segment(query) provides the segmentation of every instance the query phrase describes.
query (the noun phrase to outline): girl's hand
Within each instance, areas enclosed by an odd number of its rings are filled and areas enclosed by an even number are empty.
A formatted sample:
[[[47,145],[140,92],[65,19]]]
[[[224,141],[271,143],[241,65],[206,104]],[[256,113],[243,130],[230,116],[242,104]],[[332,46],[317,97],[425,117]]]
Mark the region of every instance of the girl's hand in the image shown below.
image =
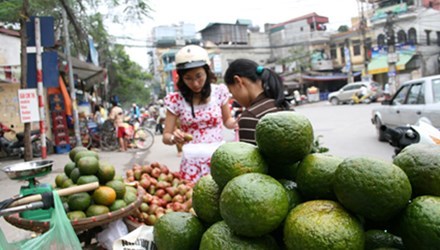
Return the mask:
[[[238,129],[238,125],[237,120],[232,117],[230,118],[229,118],[225,124],[225,127],[229,129]]]
[[[174,143],[183,143],[185,141],[184,136],[185,138],[185,133],[180,130],[181,129],[176,129],[173,133],[174,139]]]

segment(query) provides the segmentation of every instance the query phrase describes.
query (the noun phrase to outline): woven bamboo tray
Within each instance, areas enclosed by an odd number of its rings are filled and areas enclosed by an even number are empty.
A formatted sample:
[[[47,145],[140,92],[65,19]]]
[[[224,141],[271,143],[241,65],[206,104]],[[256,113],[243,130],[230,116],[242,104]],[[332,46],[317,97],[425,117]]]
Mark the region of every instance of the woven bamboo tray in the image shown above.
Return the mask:
[[[145,190],[140,185],[137,189],[138,195],[136,200],[127,206],[118,210],[104,214],[100,215],[77,220],[71,221],[72,226],[77,233],[99,226],[107,224],[118,219],[123,218],[127,216],[136,211],[142,202],[142,197],[145,193]],[[50,221],[43,221],[29,220],[19,217],[19,213],[15,213],[4,217],[6,221],[14,226],[22,229],[36,232],[41,233],[46,232],[50,227]]]

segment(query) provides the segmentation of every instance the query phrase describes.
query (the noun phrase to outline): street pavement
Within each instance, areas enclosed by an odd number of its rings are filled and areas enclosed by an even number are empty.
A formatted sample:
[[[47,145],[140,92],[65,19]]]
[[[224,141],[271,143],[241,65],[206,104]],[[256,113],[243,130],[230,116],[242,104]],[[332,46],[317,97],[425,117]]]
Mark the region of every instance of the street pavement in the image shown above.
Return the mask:
[[[126,152],[112,152],[98,151],[101,160],[107,161],[114,165],[116,169],[116,173],[123,175],[124,178],[126,170],[131,169],[136,164],[148,164],[156,161],[167,166],[172,172],[179,171],[180,159],[177,155],[177,151],[176,147],[163,144],[161,135],[156,135],[153,146],[148,151],[142,151],[130,149]],[[47,183],[54,184],[56,175],[63,173],[65,164],[70,161],[68,153],[63,154],[53,154],[48,156],[46,160],[53,160],[52,172],[43,177],[38,178],[39,183]],[[0,171],[0,202],[19,193],[20,187],[28,184],[28,181],[22,181],[12,180],[2,171]],[[29,238],[33,232],[20,229],[13,226],[1,218],[0,221],[0,228],[9,242],[17,241],[22,239]],[[12,159],[0,160],[0,169],[12,164],[24,162],[22,159]],[[234,139],[233,131],[228,130],[224,131],[225,140],[229,141]],[[38,158],[36,160],[42,160]]]

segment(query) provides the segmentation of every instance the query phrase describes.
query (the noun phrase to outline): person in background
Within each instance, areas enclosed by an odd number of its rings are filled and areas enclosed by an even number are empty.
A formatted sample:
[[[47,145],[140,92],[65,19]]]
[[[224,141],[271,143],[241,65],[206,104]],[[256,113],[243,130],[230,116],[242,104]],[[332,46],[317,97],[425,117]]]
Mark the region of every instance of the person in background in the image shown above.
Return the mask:
[[[117,135],[119,146],[119,150],[122,152],[127,150],[127,142],[125,139],[126,133],[124,123],[124,111],[122,108],[118,106],[118,103],[114,102],[112,102],[113,107],[111,108],[109,116],[109,119],[112,119],[116,130],[117,131]]]
[[[140,122],[140,110],[136,103],[134,103],[132,104],[131,113],[131,117],[137,121],[138,122]]]
[[[200,46],[192,45],[188,45],[179,50],[176,54],[175,60],[178,77],[178,92],[170,93],[165,97],[166,115],[164,132],[162,138],[163,144],[172,145],[179,143],[184,143],[180,169],[181,176],[185,179],[190,181],[195,182],[201,177],[210,173],[210,162],[212,153],[223,143],[223,126],[229,129],[236,128],[236,122],[232,115],[228,104],[229,92],[224,84],[212,84],[217,80],[210,68],[210,62],[207,51]],[[176,124],[179,118],[181,129],[176,129]]]
[[[93,120],[94,122],[99,125],[103,124],[105,120],[102,116],[102,115],[100,111],[100,106],[97,104],[94,105]]]
[[[163,127],[166,116],[166,109],[164,106],[163,100],[159,100],[158,114],[156,122],[156,133],[163,134]]]
[[[224,76],[224,80],[233,97],[239,104],[245,108],[238,121],[239,133],[239,140],[256,145],[255,135],[255,131],[257,123],[265,114],[289,109],[289,104],[285,99],[283,91],[283,82],[279,75],[269,69],[259,65],[254,61],[247,59],[237,59],[232,62],[227,69]]]
[[[108,119],[108,112],[106,108],[103,108],[105,107],[101,104],[99,105],[101,116],[104,121]]]

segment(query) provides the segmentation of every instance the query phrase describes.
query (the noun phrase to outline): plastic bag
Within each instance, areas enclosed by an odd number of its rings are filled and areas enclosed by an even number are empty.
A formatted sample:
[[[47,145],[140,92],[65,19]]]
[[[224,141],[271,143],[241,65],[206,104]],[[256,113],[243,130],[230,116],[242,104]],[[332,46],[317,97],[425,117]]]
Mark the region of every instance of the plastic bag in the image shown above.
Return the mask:
[[[104,247],[109,250],[113,250],[113,242],[121,237],[126,235],[128,234],[128,230],[126,225],[121,218],[117,220],[112,222],[108,224],[108,227],[101,232],[97,234],[97,241]]]
[[[40,249],[63,250],[82,250],[81,244],[65,212],[63,205],[57,192],[53,190],[53,196],[55,208],[52,213],[52,216],[50,220],[50,229],[43,234],[35,238],[12,243],[7,242],[2,232],[0,230],[0,249],[8,249],[33,250]]]
[[[154,227],[152,226],[141,225],[136,229],[128,234],[120,238],[113,243],[113,250],[156,250],[157,248],[154,243],[153,231]]]

